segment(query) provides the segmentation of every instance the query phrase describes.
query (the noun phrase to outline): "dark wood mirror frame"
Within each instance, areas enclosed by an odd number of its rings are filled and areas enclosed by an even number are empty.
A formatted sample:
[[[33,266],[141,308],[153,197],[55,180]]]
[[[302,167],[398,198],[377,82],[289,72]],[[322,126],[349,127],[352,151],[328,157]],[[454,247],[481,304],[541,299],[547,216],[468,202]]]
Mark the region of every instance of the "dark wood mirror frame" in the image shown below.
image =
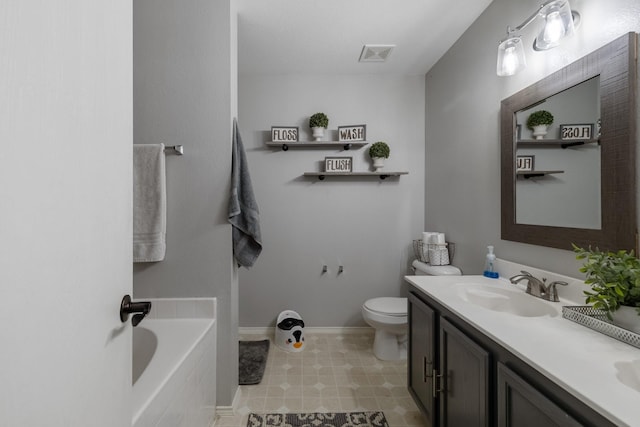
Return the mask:
[[[637,33],[629,33],[502,101],[501,106],[501,239],[570,250],[572,243],[584,247],[592,246],[605,250],[636,249],[636,63]],[[600,76],[601,118],[601,134],[600,138],[601,152],[601,188],[602,228],[598,230],[521,224],[516,223],[515,195],[516,185],[515,162],[515,113],[598,75]],[[571,196],[567,195],[566,203],[571,203]]]

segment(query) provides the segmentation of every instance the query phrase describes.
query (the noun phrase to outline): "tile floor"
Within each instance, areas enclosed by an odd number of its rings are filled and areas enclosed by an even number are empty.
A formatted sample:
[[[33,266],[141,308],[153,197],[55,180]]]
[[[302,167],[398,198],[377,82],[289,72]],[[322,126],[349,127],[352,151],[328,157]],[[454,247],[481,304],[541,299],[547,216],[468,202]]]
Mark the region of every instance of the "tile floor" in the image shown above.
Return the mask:
[[[311,334],[307,332],[305,336],[305,349],[298,353],[291,353],[280,349],[271,342],[267,364],[262,382],[258,385],[241,386],[241,397],[235,417],[218,417],[214,427],[246,427],[249,412],[261,413],[286,412],[324,412],[382,410],[391,427],[427,426],[406,388],[407,361],[391,362],[378,360],[372,353],[373,334]],[[267,338],[260,335],[242,335],[241,340],[258,340]]]

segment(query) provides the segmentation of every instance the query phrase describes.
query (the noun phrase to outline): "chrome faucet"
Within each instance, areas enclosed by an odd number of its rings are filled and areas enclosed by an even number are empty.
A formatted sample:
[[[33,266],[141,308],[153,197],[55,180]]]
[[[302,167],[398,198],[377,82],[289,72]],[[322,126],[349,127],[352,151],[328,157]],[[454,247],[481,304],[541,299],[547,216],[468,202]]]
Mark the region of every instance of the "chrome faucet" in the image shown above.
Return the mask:
[[[569,283],[562,281],[553,281],[547,285],[545,277],[541,280],[535,277],[528,272],[523,270],[521,273],[510,278],[510,283],[515,284],[527,279],[527,284],[526,293],[545,300],[554,302],[558,302],[559,300],[556,287],[559,285],[565,286]]]

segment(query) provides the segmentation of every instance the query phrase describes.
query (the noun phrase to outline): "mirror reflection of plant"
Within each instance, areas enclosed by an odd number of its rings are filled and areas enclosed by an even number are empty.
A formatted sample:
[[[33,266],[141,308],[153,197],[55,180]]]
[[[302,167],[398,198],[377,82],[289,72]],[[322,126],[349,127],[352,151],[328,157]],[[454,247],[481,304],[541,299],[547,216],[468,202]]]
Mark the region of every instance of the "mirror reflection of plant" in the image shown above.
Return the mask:
[[[549,111],[543,110],[539,110],[534,112],[528,117],[527,122],[527,126],[529,129],[533,129],[533,127],[541,125],[550,125],[553,123],[554,119],[553,115]]]
[[[586,260],[579,271],[586,274],[585,283],[591,286],[592,291],[584,291],[587,303],[593,304],[594,308],[604,310],[611,320],[611,313],[623,306],[635,306],[640,316],[640,261],[635,255],[633,251],[603,252],[598,249],[592,250],[591,247],[587,250],[572,244],[577,260]]]
[[[369,156],[372,158],[388,158],[390,154],[390,149],[388,145],[383,141],[379,141],[372,144],[369,149]]]
[[[318,127],[327,128],[328,126],[329,120],[326,114],[322,113],[323,112],[319,112],[312,115],[309,120],[309,127],[311,128]]]

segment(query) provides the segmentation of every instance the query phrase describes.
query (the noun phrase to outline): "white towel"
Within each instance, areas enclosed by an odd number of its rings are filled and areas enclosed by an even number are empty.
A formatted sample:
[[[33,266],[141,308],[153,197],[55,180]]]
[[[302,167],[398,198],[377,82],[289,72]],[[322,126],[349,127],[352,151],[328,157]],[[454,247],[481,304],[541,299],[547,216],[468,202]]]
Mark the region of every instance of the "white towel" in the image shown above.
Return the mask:
[[[165,258],[166,244],[166,189],[164,144],[134,144],[133,153],[133,262],[152,262],[161,261]]]

